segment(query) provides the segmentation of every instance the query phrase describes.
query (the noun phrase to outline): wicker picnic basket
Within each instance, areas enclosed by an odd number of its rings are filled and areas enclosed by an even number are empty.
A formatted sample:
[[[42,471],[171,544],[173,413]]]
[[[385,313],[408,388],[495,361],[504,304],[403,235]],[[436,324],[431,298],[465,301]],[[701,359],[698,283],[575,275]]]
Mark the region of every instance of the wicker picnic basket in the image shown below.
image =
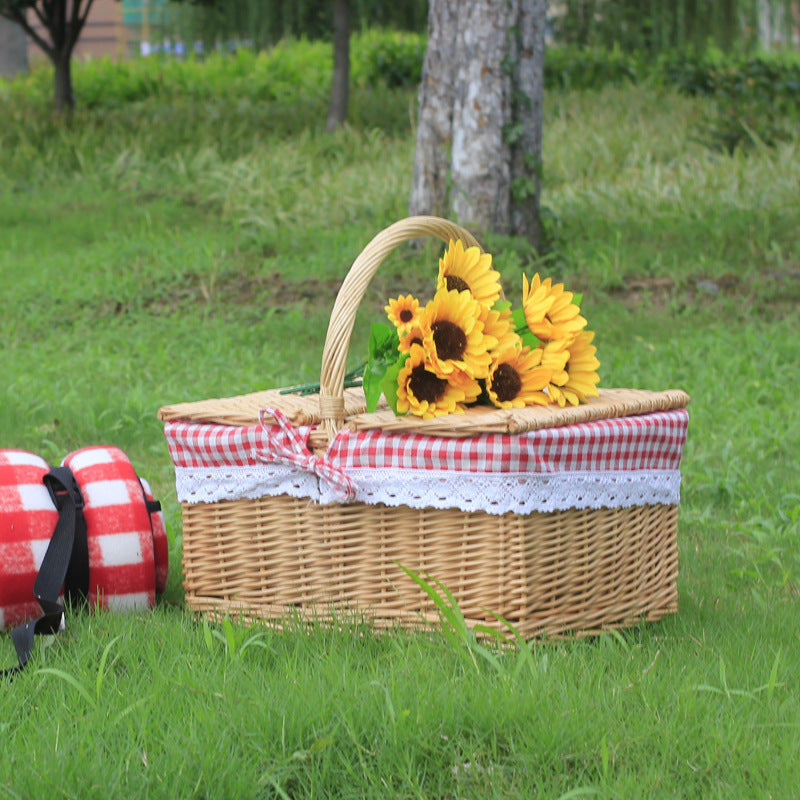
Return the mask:
[[[688,396],[680,390],[657,392],[627,389],[604,389],[587,404],[563,409],[553,406],[518,409],[470,408],[466,414],[433,418],[397,417],[386,407],[367,414],[362,390],[344,387],[347,355],[356,314],[370,280],[388,254],[404,241],[430,236],[478,244],[469,232],[445,219],[412,216],[381,231],[359,255],[343,281],[332,310],[322,360],[319,393],[305,397],[273,389],[241,396],[164,406],[160,411],[176,470],[182,510],[184,583],[188,608],[215,616],[234,614],[281,623],[288,615],[332,621],[352,613],[367,615],[377,626],[415,625],[438,618],[430,597],[401,567],[435,580],[452,592],[469,625],[503,630],[499,615],[524,636],[572,634],[580,636],[660,618],[677,610],[677,497],[674,487],[686,430]],[[440,494],[425,494],[425,470],[395,470],[395,476],[413,475],[422,491],[372,493],[369,468],[350,471],[358,475],[356,500],[341,501],[331,491],[318,493],[339,442],[367,435],[388,442],[422,441],[446,451],[492,443],[515,444],[517,437],[588,435],[598,426],[620,421],[646,431],[652,420],[678,424],[667,439],[656,437],[650,450],[667,440],[672,450],[670,496],[597,507],[570,506],[538,511],[524,503],[539,482],[553,479],[553,474],[492,474],[499,491],[500,506],[475,507],[470,488],[461,493],[460,507],[446,498],[464,474],[437,474],[430,482]],[[265,460],[259,449],[264,441],[287,433],[291,436]],[[502,481],[509,482],[509,496],[521,497],[519,512],[507,508]],[[630,434],[627,427],[612,439],[610,447],[624,447]],[[212,438],[216,443],[217,461],[205,460]],[[579,474],[582,487],[592,483],[592,474]],[[535,458],[540,444],[530,439]],[[541,508],[549,509],[546,490]]]

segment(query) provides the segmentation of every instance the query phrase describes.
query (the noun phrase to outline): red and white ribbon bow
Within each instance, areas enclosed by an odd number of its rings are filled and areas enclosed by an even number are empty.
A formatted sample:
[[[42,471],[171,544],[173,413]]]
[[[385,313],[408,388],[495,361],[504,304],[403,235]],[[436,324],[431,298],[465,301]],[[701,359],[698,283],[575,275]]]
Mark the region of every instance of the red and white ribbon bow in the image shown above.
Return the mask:
[[[284,413],[276,408],[267,408],[259,411],[259,420],[263,436],[263,447],[256,450],[257,457],[266,462],[274,462],[297,467],[314,474],[331,487],[338,496],[347,501],[355,498],[355,487],[351,478],[343,470],[324,458],[317,456],[309,451],[306,445],[305,437],[298,428],[294,427]],[[281,434],[277,436],[274,430],[267,430],[272,426],[265,418],[269,414],[281,429]]]

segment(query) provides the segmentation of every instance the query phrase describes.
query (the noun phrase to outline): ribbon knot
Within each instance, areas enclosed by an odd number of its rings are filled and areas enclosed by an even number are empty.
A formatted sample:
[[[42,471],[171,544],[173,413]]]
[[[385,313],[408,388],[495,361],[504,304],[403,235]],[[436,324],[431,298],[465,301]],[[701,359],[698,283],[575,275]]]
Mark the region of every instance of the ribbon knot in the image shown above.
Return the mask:
[[[262,447],[256,450],[256,456],[261,460],[267,462],[276,462],[290,466],[295,466],[316,476],[330,486],[338,496],[347,501],[355,499],[355,487],[349,475],[328,460],[309,451],[306,445],[306,438],[300,430],[292,425],[284,413],[276,408],[267,408],[259,411],[259,421],[262,433]],[[277,436],[274,431],[267,431],[270,426],[264,419],[267,414],[271,416],[280,428],[280,432]]]

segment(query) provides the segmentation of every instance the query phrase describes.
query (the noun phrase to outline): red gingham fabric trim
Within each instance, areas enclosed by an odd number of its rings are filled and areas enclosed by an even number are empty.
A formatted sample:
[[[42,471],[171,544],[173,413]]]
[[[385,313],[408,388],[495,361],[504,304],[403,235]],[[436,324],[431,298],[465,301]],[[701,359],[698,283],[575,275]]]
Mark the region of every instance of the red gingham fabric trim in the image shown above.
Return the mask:
[[[170,455],[175,466],[189,468],[237,466],[254,466],[262,462],[257,452],[263,447],[263,435],[260,426],[233,426],[193,423],[167,422],[164,429]],[[265,426],[266,435],[279,437],[283,435],[280,426]],[[304,443],[311,428],[299,427],[294,430],[301,433]]]
[[[679,469],[690,416],[685,408],[638,416],[596,421],[514,435],[485,435],[469,438],[450,438],[403,434],[386,434],[380,431],[353,432],[346,430],[340,432],[329,447],[325,459],[342,469],[368,469],[441,470],[477,473],[529,473],[590,472]],[[258,426],[241,427],[190,423],[166,423],[165,432],[171,457],[176,467],[254,466],[259,463],[257,455],[260,435]],[[265,427],[266,436],[281,435],[278,426]],[[303,438],[307,437],[309,428],[302,428]]]
[[[379,432],[342,432],[332,444],[327,457],[344,468],[439,469],[460,472],[496,473],[552,473],[577,471],[594,472],[640,470],[667,470],[679,468],[688,425],[688,412],[684,409],[638,416],[596,421],[514,435],[484,435],[466,439],[452,439],[411,434],[387,436]]]

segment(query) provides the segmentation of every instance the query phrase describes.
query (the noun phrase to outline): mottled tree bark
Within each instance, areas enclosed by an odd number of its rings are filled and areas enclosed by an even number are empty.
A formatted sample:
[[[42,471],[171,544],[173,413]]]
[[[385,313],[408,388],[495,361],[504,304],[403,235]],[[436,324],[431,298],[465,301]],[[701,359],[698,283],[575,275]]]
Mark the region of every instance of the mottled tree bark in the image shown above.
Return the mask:
[[[450,216],[477,232],[493,231],[524,236],[537,246],[539,242],[539,210],[546,0],[430,0],[428,42],[419,97],[419,110],[414,173],[409,205],[410,214],[431,213]]]
[[[27,37],[22,27],[8,19],[0,16],[0,77],[11,77],[28,70]]]
[[[443,215],[447,213],[449,164],[454,98],[454,86],[458,64],[453,55],[459,36],[458,17],[459,0],[431,0],[429,5],[428,38],[419,93],[419,109],[417,125],[415,164],[409,206],[410,214],[432,214]]]

